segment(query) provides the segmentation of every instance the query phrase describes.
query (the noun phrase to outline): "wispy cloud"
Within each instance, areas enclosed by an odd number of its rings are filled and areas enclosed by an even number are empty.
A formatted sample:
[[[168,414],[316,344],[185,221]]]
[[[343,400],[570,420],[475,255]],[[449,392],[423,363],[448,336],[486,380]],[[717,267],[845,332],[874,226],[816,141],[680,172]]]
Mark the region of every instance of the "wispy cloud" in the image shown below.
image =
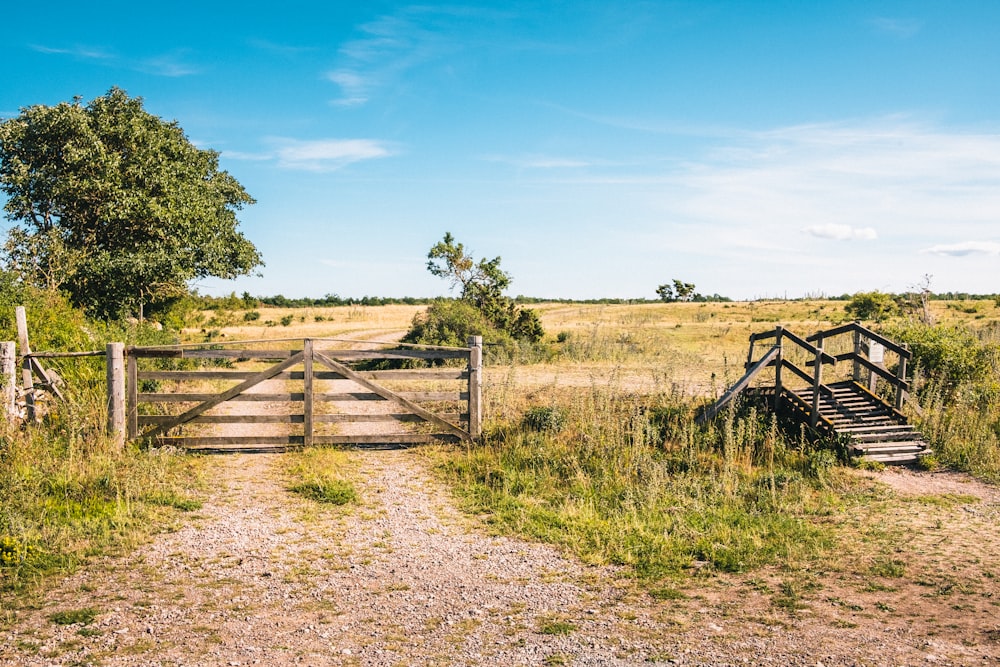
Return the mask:
[[[226,150],[221,154],[226,158],[236,160],[261,162],[272,161],[281,169],[312,171],[320,172],[337,170],[358,162],[388,157],[395,153],[394,149],[385,142],[367,139],[332,139],[302,140],[278,137],[265,138],[265,143],[270,144],[273,149],[257,152]]]
[[[31,45],[32,49],[40,53],[71,57],[78,60],[93,62],[105,66],[132,70],[158,76],[173,77],[182,77],[200,73],[202,68],[187,62],[187,53],[181,50],[140,58],[127,57],[101,47],[87,46],[75,46],[67,48],[59,48],[41,45]]]
[[[981,255],[1000,256],[1000,243],[989,241],[971,241],[958,243],[937,245],[928,248],[922,251],[927,254],[954,257],[964,257],[974,255]]]
[[[899,38],[909,38],[914,36],[922,29],[923,23],[917,20],[908,18],[877,17],[870,20],[869,24],[879,32]]]
[[[878,238],[876,230],[871,227],[866,227],[856,228],[849,225],[841,224],[829,223],[827,224],[810,226],[803,229],[803,232],[819,238],[842,241],[857,240],[874,240]]]
[[[510,156],[494,155],[487,155],[480,158],[485,161],[506,164],[522,169],[578,169],[593,166],[595,161],[583,159],[566,157],[542,155]]]
[[[386,157],[393,153],[383,142],[365,139],[328,139],[307,141],[293,140],[279,140],[280,145],[276,152],[278,166],[282,168],[315,171],[324,171],[335,170],[356,162]]]
[[[65,55],[84,60],[96,60],[103,61],[116,60],[117,56],[113,53],[99,47],[85,46],[78,45],[70,48],[58,48],[41,45],[32,45],[31,48],[40,53],[56,55]]]

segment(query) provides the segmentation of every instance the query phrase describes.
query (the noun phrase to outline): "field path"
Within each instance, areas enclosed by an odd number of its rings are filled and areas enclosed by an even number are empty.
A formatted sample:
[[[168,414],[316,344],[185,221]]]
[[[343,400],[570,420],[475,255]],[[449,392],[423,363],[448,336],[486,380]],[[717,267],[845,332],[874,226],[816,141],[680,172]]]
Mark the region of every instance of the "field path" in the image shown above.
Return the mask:
[[[342,508],[319,505],[288,492],[279,454],[228,454],[206,459],[213,488],[196,517],[161,535],[129,557],[99,561],[49,588],[35,603],[17,610],[17,622],[0,634],[0,665],[625,665],[658,664],[713,665],[738,664],[810,665],[997,664],[988,646],[970,650],[944,637],[927,639],[905,624],[835,624],[823,613],[795,618],[775,616],[763,598],[755,599],[729,583],[706,580],[677,600],[657,600],[608,568],[586,567],[547,546],[487,535],[478,520],[458,513],[450,496],[429,473],[425,455],[413,450],[352,453],[362,500],[358,507]],[[98,614],[91,625],[59,626],[48,620],[53,611],[92,607]]]

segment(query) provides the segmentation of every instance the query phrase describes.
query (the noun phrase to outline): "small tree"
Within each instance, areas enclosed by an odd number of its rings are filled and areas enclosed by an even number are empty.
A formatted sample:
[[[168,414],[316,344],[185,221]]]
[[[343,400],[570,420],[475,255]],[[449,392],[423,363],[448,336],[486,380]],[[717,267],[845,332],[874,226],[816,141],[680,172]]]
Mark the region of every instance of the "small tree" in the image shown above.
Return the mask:
[[[190,280],[210,276],[230,278],[248,274],[262,264],[258,249],[237,230],[236,211],[254,201],[232,176],[218,168],[218,153],[193,146],[176,122],[167,122],[145,111],[141,98],[131,98],[119,88],[115,88],[84,106],[79,99],[54,106],[38,105],[22,109],[19,116],[0,123],[0,188],[8,197],[5,216],[14,223],[4,248],[8,265],[30,284],[64,290],[74,302],[98,316],[109,318],[137,312],[143,303],[161,301],[185,293]]]
[[[698,299],[700,295],[695,292],[695,285],[691,283],[686,283],[678,279],[672,279],[672,285],[664,284],[657,287],[656,292],[662,301],[666,302],[691,301]]]
[[[856,293],[845,307],[845,312],[860,320],[870,320],[879,322],[894,314],[898,311],[898,306],[892,295],[875,291],[870,292]]]
[[[449,280],[452,289],[460,288],[460,300],[473,306],[494,329],[514,338],[536,342],[545,335],[537,313],[533,310],[520,307],[502,292],[510,285],[511,276],[500,268],[501,258],[475,260],[466,250],[463,244],[457,242],[449,232],[429,250],[427,268],[433,275]],[[459,319],[465,322],[471,322],[470,318],[464,315]],[[470,331],[470,335],[481,332]]]

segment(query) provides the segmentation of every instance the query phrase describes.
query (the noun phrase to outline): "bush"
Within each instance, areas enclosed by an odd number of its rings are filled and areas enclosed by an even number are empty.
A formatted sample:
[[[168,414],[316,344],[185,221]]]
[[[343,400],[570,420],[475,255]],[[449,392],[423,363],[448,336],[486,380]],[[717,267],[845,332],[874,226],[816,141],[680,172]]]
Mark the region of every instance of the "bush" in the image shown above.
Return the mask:
[[[875,291],[863,293],[856,293],[845,307],[845,312],[861,320],[868,320],[881,321],[898,312],[898,305],[890,294]]]
[[[469,302],[458,300],[452,301],[440,301],[433,304],[423,313],[418,313],[414,318],[410,330],[401,341],[408,343],[460,347],[465,347],[470,336],[483,336],[484,343],[513,349],[513,341],[510,336],[493,328],[480,310]]]

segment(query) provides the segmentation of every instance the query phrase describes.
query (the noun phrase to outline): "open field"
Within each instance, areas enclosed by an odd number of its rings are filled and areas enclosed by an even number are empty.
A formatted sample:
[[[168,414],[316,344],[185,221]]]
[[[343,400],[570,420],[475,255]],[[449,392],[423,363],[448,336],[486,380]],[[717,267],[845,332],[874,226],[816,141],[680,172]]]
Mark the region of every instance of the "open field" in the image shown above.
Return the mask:
[[[549,336],[543,346],[525,353],[533,363],[497,362],[487,367],[485,439],[478,447],[434,447],[401,452],[309,450],[299,453],[188,458],[205,483],[186,487],[172,503],[188,511],[151,522],[147,545],[78,558],[85,566],[3,598],[0,661],[29,665],[254,664],[618,664],[980,665],[1000,662],[1000,489],[961,472],[849,469],[806,442],[780,434],[768,419],[755,413],[733,415],[703,429],[691,426],[693,408],[741,374],[748,334],[783,324],[804,335],[847,319],[840,301],[742,303],[537,306]],[[316,337],[393,341],[405,331],[418,306],[357,307],[259,310],[259,320],[245,320],[242,312],[210,313],[186,335],[194,341]],[[927,409],[943,438],[995,428],[993,412],[970,410],[962,422],[951,406]],[[995,327],[1000,308],[985,302],[933,302],[938,321]],[[996,450],[995,435],[981,438],[982,448]]]

